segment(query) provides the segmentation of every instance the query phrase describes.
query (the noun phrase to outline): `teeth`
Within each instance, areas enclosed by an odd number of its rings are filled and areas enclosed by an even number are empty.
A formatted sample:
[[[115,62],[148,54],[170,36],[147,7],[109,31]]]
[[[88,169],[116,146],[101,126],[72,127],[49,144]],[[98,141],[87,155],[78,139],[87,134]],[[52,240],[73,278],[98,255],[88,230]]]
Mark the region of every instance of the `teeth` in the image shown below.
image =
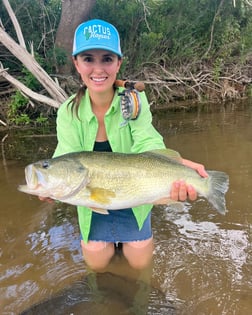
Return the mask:
[[[92,78],[92,80],[97,82],[101,82],[105,80],[105,78]]]

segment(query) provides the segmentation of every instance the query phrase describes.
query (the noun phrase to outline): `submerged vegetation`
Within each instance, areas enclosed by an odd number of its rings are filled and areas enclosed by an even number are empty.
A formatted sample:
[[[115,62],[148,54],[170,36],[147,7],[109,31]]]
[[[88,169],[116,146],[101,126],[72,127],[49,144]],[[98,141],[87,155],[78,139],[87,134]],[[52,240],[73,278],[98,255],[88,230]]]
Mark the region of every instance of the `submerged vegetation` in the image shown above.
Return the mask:
[[[247,0],[148,0],[97,0],[95,5],[89,14],[89,18],[99,18],[107,20],[117,27],[121,36],[124,55],[124,62],[120,74],[120,78],[145,81],[148,96],[154,108],[168,107],[171,102],[184,100],[199,101],[222,101],[251,96],[252,59],[252,2]],[[57,77],[61,85],[69,94],[75,91],[78,81],[74,74],[70,84],[69,73],[61,73],[58,69],[67,62],[67,53],[55,46],[55,37],[61,14],[61,0],[33,1],[11,0],[11,4],[19,21],[26,42],[32,42],[36,58],[46,71],[53,77]],[[28,99],[24,98],[19,92],[2,92],[0,80],[0,95],[12,95],[4,109],[0,111],[0,119],[10,124],[48,123],[48,117],[55,115],[55,110],[48,110],[48,106],[39,106],[35,108]],[[6,49],[0,45],[0,56],[5,68],[9,69],[22,79],[27,86],[43,94],[43,88],[30,73],[26,71]],[[12,24],[6,11],[0,1],[1,20],[5,28],[11,36],[16,37]]]

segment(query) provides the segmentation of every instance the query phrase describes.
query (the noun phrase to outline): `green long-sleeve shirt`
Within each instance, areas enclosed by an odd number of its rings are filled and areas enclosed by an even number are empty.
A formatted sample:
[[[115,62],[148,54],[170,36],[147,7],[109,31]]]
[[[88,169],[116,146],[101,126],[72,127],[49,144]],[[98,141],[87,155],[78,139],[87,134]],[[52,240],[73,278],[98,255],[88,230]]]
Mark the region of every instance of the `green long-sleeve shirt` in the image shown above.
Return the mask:
[[[122,91],[122,87],[116,90],[111,106],[105,115],[104,120],[108,140],[113,152],[132,153],[138,153],[151,150],[165,148],[163,140],[161,136],[152,125],[152,116],[146,96],[144,92],[140,93],[141,105],[141,112],[139,116],[136,120],[131,120],[125,123],[120,110],[120,97],[117,93]],[[67,106],[70,99],[63,103],[58,110],[57,119],[57,133],[58,143],[54,155],[54,157],[67,153],[85,151],[92,151],[94,146],[98,128],[98,121],[92,110],[88,91],[87,89],[83,98],[82,98],[78,113],[79,118],[71,112],[70,106]],[[91,224],[92,212],[88,207],[78,206],[77,209],[78,213],[78,217],[81,233],[84,241],[87,243]],[[148,214],[153,205],[143,205],[133,208],[133,212],[138,224],[140,230]]]

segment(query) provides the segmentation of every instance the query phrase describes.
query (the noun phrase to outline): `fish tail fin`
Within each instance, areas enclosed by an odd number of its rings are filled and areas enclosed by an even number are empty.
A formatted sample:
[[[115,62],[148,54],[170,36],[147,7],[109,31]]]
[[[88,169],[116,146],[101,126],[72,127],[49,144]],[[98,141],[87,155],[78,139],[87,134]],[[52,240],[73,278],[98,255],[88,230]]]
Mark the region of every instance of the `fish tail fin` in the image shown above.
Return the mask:
[[[210,190],[208,198],[208,200],[220,214],[225,214],[226,210],[225,192],[226,193],[227,192],[229,185],[229,177],[226,173],[218,171],[208,171],[208,173],[210,177]]]

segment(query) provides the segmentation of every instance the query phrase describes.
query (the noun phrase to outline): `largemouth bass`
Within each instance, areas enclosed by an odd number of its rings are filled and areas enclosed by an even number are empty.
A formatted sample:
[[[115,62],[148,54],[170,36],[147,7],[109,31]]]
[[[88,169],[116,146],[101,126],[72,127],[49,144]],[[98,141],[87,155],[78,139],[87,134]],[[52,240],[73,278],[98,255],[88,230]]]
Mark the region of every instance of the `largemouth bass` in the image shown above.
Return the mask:
[[[18,189],[23,192],[44,197],[49,197],[69,204],[86,206],[97,212],[104,213],[108,213],[107,210],[115,210],[135,207],[144,204],[167,204],[173,202],[169,199],[172,183],[177,180],[183,180],[188,184],[193,186],[199,195],[205,197],[219,213],[225,214],[226,210],[225,199],[225,194],[228,189],[229,179],[227,173],[216,171],[208,171],[208,178],[201,177],[196,171],[182,164],[180,156],[176,151],[166,149],[136,154],[131,154],[108,152],[83,152],[66,154],[59,157],[39,161],[29,165],[25,169],[26,185],[21,185]]]

